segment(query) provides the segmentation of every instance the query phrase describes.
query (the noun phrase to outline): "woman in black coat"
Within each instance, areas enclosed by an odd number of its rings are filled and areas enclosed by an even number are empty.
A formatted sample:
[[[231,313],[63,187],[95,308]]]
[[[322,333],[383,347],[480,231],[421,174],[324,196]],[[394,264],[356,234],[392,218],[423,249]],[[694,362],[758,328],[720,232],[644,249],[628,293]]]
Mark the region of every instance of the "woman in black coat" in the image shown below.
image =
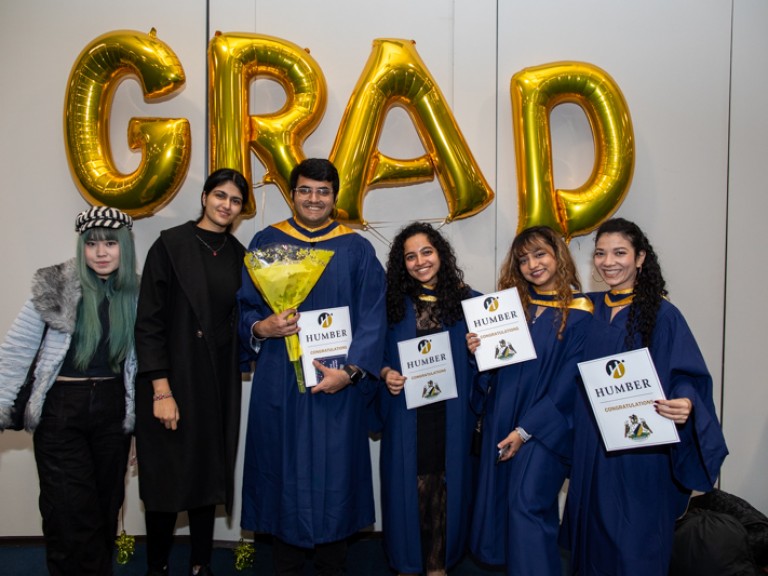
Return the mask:
[[[234,485],[234,469],[239,429],[241,389],[236,330],[236,293],[240,285],[244,248],[229,232],[232,222],[239,215],[250,188],[242,175],[233,169],[220,169],[208,176],[201,198],[203,209],[200,219],[162,232],[148,253],[144,269],[136,325],[136,345],[139,364],[139,380],[136,387],[136,431],[140,495],[145,505],[149,575],[168,574],[168,560],[178,511],[189,512],[192,574],[209,574],[216,505],[223,504],[231,514]]]

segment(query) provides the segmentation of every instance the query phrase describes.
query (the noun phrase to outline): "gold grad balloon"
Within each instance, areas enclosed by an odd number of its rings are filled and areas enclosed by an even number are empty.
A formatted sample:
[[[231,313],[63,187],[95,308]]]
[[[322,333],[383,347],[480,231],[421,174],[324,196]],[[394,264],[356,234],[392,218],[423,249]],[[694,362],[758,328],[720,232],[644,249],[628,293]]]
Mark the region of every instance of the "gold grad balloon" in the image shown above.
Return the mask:
[[[615,212],[627,194],[632,178],[635,157],[633,129],[628,107],[618,86],[606,72],[591,64],[575,62],[558,62],[519,71],[511,79],[511,92],[519,197],[519,217],[518,232],[533,225],[547,225],[561,232],[566,239],[592,231]],[[554,189],[549,121],[552,108],[564,102],[575,103],[583,109],[591,125],[595,149],[595,163],[591,174],[583,185],[573,190]]]
[[[290,205],[289,177],[293,168],[305,158],[301,147],[304,141],[320,122],[324,113],[327,100],[326,81],[319,66],[307,51],[290,42],[269,36],[256,34],[222,34],[218,31],[209,44],[209,78],[210,158],[211,170],[226,167],[238,169],[251,182],[250,148],[252,149],[266,169],[263,182],[276,184]],[[248,85],[259,76],[264,76],[277,82],[285,89],[286,99],[282,108],[275,113],[256,116],[248,116]],[[248,196],[242,212],[244,216],[252,216],[256,211],[252,195]]]
[[[408,185],[430,181],[437,175],[448,205],[447,221],[473,216],[492,202],[494,195],[473,157],[442,93],[415,49],[413,41],[397,39],[375,39],[370,57],[347,105],[330,157],[339,171],[341,183],[337,204],[339,219],[355,225],[366,226],[362,213],[364,197],[370,189]],[[403,107],[413,122],[427,154],[413,159],[395,159],[382,154],[377,147],[387,112],[394,106]]]
[[[116,207],[137,218],[151,215],[171,200],[181,186],[189,167],[191,139],[189,123],[186,119],[156,118],[132,118],[127,133],[130,149],[142,151],[142,161],[132,174],[123,174],[114,166],[109,139],[110,110],[116,88],[126,77],[135,76],[141,83],[146,100],[163,98],[179,89],[185,82],[184,70],[176,55],[166,44],[157,38],[154,27],[149,34],[127,30],[112,31],[98,37],[82,50],[69,75],[64,115],[64,127],[67,158],[80,192],[90,204]]]

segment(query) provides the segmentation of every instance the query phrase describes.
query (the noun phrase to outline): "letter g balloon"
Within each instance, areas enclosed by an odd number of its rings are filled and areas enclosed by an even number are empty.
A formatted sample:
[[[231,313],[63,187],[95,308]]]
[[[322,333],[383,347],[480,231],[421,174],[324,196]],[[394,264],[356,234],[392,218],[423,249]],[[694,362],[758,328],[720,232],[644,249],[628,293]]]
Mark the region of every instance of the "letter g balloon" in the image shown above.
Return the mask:
[[[109,32],[95,39],[81,52],[70,73],[64,115],[66,149],[69,164],[81,193],[90,204],[116,207],[138,218],[151,215],[173,198],[185,178],[189,164],[191,140],[189,122],[184,119],[158,118],[133,118],[128,125],[128,142],[131,149],[141,149],[142,161],[132,174],[123,174],[116,168],[110,149],[109,134],[110,110],[115,90],[122,80],[131,75],[140,79],[145,99],[158,99],[174,92],[185,82],[184,70],[174,52],[157,38],[154,28],[149,34],[126,30]]]

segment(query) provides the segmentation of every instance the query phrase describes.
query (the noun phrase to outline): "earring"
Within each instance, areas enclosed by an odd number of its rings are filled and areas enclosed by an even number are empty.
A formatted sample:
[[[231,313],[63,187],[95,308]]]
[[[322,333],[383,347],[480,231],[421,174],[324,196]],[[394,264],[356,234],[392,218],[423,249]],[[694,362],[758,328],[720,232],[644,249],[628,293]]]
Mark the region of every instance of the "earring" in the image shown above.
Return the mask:
[[[636,277],[640,277],[640,276],[642,272],[642,265],[637,268],[637,272]]]
[[[598,276],[596,279],[595,274],[598,271],[593,267],[591,274],[592,278],[595,282],[602,283],[605,281],[600,277],[599,273],[596,275]]]

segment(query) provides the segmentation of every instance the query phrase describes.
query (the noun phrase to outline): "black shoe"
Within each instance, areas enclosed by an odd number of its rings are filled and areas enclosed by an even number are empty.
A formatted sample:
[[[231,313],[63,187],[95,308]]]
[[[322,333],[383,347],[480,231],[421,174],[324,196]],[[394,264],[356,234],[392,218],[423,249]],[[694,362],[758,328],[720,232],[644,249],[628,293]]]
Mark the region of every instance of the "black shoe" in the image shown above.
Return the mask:
[[[215,576],[211,570],[209,565],[203,565],[199,570],[196,575],[195,574],[191,569],[189,573],[193,576]]]

